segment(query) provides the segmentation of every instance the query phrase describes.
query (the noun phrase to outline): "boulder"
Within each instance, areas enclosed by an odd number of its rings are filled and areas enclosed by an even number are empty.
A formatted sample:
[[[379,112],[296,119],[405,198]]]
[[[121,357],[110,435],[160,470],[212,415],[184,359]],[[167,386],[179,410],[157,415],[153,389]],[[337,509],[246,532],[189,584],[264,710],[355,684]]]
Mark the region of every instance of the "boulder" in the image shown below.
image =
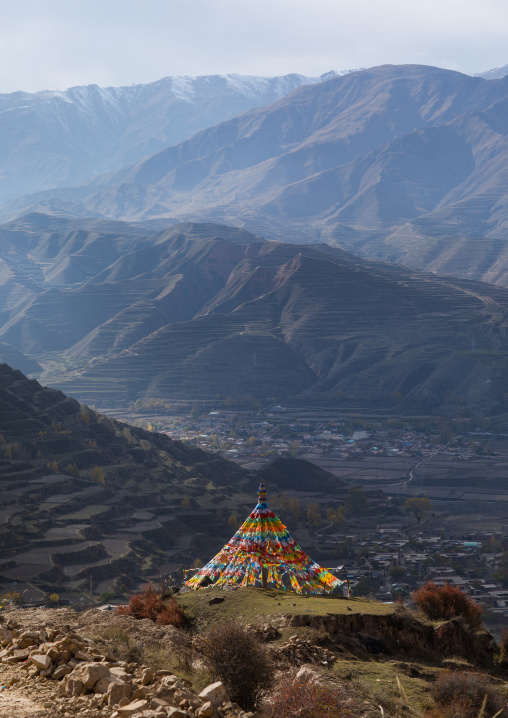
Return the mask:
[[[89,662],[93,660],[93,659],[92,655],[81,650],[77,650],[74,656],[76,660]]]
[[[214,707],[209,700],[198,709],[197,714],[197,718],[211,718],[215,711]]]
[[[140,700],[134,701],[124,706],[118,708],[118,710],[112,715],[118,718],[129,718],[130,716],[134,716],[141,713],[145,710],[149,710],[149,705],[147,700]]]
[[[95,684],[93,688],[93,692],[97,694],[104,694],[108,692],[110,686],[114,681],[111,680],[111,676],[107,675],[98,680]],[[118,683],[122,683],[119,680]]]
[[[188,716],[187,712],[179,708],[174,707],[170,707],[167,712],[167,714],[168,718],[188,718]]]
[[[146,687],[140,687],[135,690],[135,691],[132,696],[133,700],[138,699],[142,699],[146,697],[149,691],[150,690]]]
[[[162,699],[158,698],[155,698],[151,700],[150,705],[150,709],[155,711],[169,707],[170,704]]]
[[[14,664],[19,662],[26,661],[29,657],[29,651],[25,649],[15,649],[11,655],[5,656],[1,659],[3,663],[10,664]]]
[[[125,698],[130,698],[132,691],[131,685],[124,683],[111,682],[108,687],[107,691],[108,695],[108,705],[111,706],[118,704]]]
[[[72,672],[72,668],[70,666],[66,665],[61,665],[56,668],[55,669],[51,675],[51,677],[55,680],[60,680],[64,678],[64,677]]]
[[[68,697],[76,697],[81,695],[84,690],[84,686],[83,682],[79,677],[75,676],[72,673],[65,677],[60,685],[60,693]]]
[[[200,692],[199,697],[203,699],[203,701],[210,701],[214,708],[218,708],[228,701],[229,699],[222,682],[216,682],[208,686]]]
[[[109,675],[109,669],[105,666],[99,663],[93,662],[83,663],[74,668],[72,675],[78,677],[83,681],[84,687],[87,690],[91,690],[98,681],[102,678]]]
[[[109,670],[110,674],[115,676],[124,682],[131,682],[132,678],[130,674],[126,672],[124,668],[120,667],[111,667]]]
[[[150,668],[146,668],[143,672],[141,678],[141,685],[144,686],[150,685],[152,682],[154,677],[154,673],[152,669]]]
[[[45,670],[49,668],[51,664],[51,659],[48,655],[40,654],[35,654],[31,656],[31,660],[34,665],[41,670]]]

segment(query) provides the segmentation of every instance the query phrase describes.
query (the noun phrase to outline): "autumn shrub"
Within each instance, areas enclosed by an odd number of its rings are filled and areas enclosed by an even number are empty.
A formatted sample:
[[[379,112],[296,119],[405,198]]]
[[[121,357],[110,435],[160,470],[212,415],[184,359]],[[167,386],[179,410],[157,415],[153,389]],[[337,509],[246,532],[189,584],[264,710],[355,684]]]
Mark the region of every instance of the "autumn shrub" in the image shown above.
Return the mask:
[[[213,677],[222,682],[230,698],[246,711],[255,707],[259,700],[263,691],[270,688],[273,680],[274,666],[267,650],[259,640],[238,623],[234,621],[213,624],[201,637],[199,644],[199,648]]]
[[[323,718],[352,718],[357,715],[348,707],[348,703],[342,690],[315,682],[311,677],[303,676],[293,681],[287,680],[282,680],[270,700],[264,708],[262,714],[263,718]]]
[[[132,616],[137,619],[141,619],[148,618],[161,625],[172,625],[177,627],[182,626],[185,620],[185,613],[183,609],[172,596],[170,602],[166,603],[157,591],[149,584],[144,587],[143,591],[130,597],[129,602],[126,606],[121,606],[116,609],[119,614]]]
[[[508,717],[508,711],[504,708],[506,701],[501,692],[492,684],[487,676],[466,672],[459,672],[445,671],[438,678],[434,684],[432,691],[432,695],[437,705],[428,714],[428,718],[477,718],[482,711],[483,705],[483,715],[490,717],[494,715],[504,718]]]
[[[431,620],[447,620],[456,617],[461,616],[471,628],[478,628],[481,624],[482,608],[471,598],[459,588],[452,585],[437,586],[434,582],[429,581],[411,595],[411,597],[420,610]]]

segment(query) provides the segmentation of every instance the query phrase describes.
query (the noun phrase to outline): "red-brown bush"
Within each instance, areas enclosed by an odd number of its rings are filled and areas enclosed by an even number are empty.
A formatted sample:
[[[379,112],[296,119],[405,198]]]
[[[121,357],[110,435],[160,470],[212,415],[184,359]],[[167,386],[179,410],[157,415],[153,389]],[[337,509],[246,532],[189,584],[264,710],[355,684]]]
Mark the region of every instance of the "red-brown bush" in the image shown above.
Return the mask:
[[[431,620],[448,620],[461,615],[470,627],[475,628],[481,625],[482,608],[472,599],[459,588],[448,584],[437,586],[434,582],[429,581],[411,595],[411,597],[420,610]]]
[[[492,684],[487,676],[465,672],[456,672],[446,671],[439,676],[432,689],[432,695],[437,705],[427,714],[427,718],[478,718],[485,699],[484,716],[497,715],[501,718],[508,716],[508,712],[502,709],[506,702],[500,691]]]
[[[184,623],[185,617],[185,612],[172,596],[170,603],[165,603],[159,594],[152,586],[148,584],[144,588],[142,592],[131,596],[127,605],[116,608],[118,614],[133,616],[137,619],[148,618],[161,625],[172,625],[179,627]]]
[[[271,699],[270,704],[265,706],[263,713],[263,718],[321,718],[353,718],[358,714],[352,712],[348,706],[343,692],[337,689],[317,683],[306,675],[292,682],[287,680],[281,681],[280,685]]]

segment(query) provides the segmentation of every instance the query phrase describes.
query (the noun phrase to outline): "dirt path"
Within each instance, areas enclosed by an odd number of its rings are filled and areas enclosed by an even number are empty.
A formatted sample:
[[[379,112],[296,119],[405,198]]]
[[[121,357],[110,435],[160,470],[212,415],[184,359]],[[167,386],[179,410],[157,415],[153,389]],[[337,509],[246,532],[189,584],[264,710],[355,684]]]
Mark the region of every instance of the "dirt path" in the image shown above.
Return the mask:
[[[26,681],[26,672],[18,666],[10,666],[0,665],[0,718],[52,718],[55,714],[53,701],[57,696],[57,685],[50,682]]]
[[[50,710],[42,708],[40,703],[36,703],[25,695],[20,690],[14,689],[5,689],[0,691],[0,718],[36,718],[39,716],[50,716]]]

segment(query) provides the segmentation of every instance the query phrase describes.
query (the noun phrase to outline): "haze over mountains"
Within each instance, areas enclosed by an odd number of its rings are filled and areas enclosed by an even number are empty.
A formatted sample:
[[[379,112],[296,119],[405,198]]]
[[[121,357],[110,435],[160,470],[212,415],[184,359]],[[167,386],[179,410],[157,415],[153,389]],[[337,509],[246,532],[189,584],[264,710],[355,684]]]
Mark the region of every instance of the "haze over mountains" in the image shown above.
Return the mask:
[[[378,66],[302,87],[273,104],[247,112],[201,132],[134,165],[98,178],[79,188],[46,192],[10,203],[2,210],[13,215],[32,209],[72,215],[139,221],[151,219],[216,221],[243,226],[270,238],[291,239],[301,242],[327,241],[361,254],[441,272],[506,284],[504,236],[508,228],[508,148],[507,133],[508,79],[487,80],[437,68],[414,66]]]
[[[0,202],[40,190],[81,184],[98,174],[120,168],[166,147],[180,142],[201,130],[230,118],[248,109],[272,103],[304,84],[319,82],[325,78],[315,78],[294,74],[278,77],[243,76],[231,74],[196,77],[166,77],[156,82],[126,87],[100,87],[96,85],[74,87],[64,91],[20,92],[0,95]],[[330,71],[326,77],[336,74]]]
[[[158,233],[124,223],[54,218],[34,214],[0,229],[0,251],[5,258],[2,285],[5,309],[0,315],[0,341],[38,361],[46,369],[42,380],[85,402],[101,406],[125,405],[139,398],[153,397],[179,400],[253,397],[262,402],[293,399],[308,404],[362,406],[428,412],[457,402],[470,410],[504,412],[508,393],[507,337],[508,290],[490,285],[422,274],[394,266],[362,259],[334,247],[269,241],[238,228],[207,224],[184,223]]]

